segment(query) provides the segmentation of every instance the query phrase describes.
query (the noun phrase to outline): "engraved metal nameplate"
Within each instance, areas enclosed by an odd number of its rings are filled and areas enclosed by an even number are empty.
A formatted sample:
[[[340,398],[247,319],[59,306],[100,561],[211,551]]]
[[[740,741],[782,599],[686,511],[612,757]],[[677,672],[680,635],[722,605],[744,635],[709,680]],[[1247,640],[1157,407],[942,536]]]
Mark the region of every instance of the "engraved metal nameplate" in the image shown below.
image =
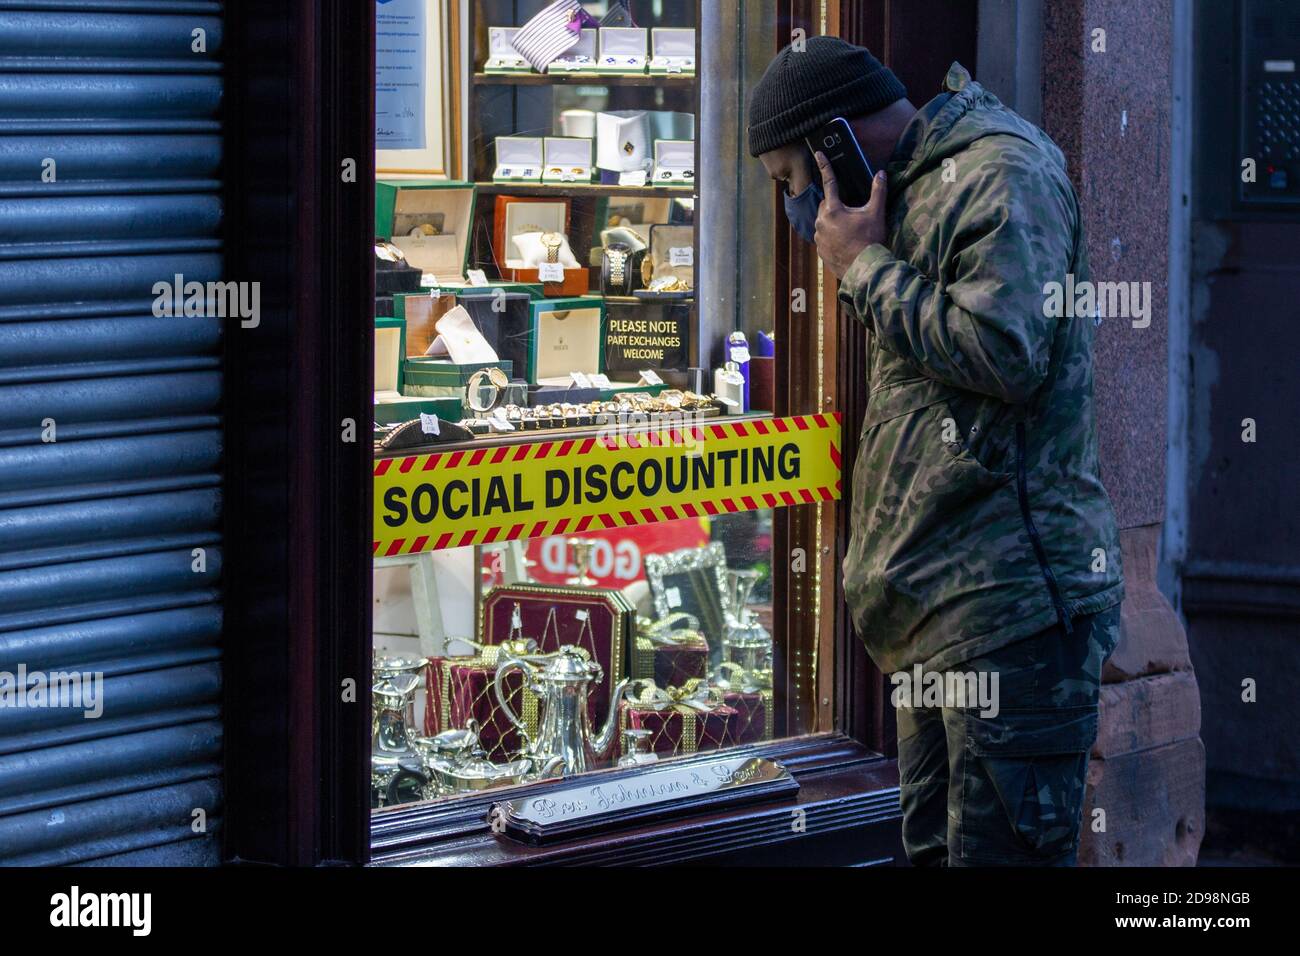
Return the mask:
[[[535,844],[574,837],[613,823],[642,823],[648,818],[685,812],[693,808],[706,809],[716,805],[792,796],[800,786],[780,763],[762,757],[721,757],[715,760],[669,765],[609,779],[596,778],[558,790],[496,804],[489,815],[489,821],[503,821],[505,834]]]

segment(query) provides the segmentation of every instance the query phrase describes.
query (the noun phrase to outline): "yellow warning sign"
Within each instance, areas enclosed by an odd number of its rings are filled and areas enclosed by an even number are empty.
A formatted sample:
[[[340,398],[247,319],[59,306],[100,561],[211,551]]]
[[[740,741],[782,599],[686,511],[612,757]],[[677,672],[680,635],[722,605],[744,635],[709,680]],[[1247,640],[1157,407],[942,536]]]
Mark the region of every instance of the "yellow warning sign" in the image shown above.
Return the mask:
[[[374,468],[374,556],[391,556],[641,524],[835,500],[841,496],[840,416],[833,414],[681,425],[653,430],[607,428],[598,435],[379,459]]]

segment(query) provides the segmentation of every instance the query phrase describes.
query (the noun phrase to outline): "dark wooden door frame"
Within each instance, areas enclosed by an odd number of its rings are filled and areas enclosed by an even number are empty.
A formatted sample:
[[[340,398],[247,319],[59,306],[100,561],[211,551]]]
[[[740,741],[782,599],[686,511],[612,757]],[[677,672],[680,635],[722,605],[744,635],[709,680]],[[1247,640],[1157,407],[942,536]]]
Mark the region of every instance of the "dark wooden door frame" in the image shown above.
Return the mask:
[[[373,5],[352,0],[295,0],[276,4],[249,4],[230,10],[225,40],[228,94],[225,102],[227,277],[262,283],[262,317],[257,329],[234,330],[226,340],[226,535],[225,856],[230,861],[287,865],[364,862],[368,857],[368,748],[370,588],[371,396],[372,337],[356,317],[372,311],[374,278],[368,274],[373,224]]]

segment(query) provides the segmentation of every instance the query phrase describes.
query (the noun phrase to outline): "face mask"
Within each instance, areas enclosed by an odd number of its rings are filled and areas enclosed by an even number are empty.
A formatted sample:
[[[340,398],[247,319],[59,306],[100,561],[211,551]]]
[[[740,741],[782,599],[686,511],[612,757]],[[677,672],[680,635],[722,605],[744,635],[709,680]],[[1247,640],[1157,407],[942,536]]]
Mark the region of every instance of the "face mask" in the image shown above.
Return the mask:
[[[815,237],[816,221],[821,203],[825,199],[821,184],[815,181],[797,196],[790,196],[787,192],[784,198],[784,206],[787,217],[793,229],[805,242],[812,243]]]

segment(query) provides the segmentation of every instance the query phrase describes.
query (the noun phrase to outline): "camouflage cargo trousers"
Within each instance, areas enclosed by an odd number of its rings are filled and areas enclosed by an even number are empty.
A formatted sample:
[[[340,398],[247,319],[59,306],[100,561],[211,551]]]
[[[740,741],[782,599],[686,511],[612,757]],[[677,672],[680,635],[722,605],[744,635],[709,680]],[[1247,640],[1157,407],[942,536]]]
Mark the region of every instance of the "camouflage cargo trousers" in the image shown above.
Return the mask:
[[[996,689],[996,712],[971,698],[943,701],[942,706],[897,706],[899,765],[904,847],[911,863],[922,866],[1073,866],[1077,855],[1089,751],[1096,738],[1101,669],[1118,640],[1119,608],[1115,607],[1091,616],[1074,618],[1070,636],[1059,625],[954,667],[950,673],[968,681],[983,675],[984,686]]]

